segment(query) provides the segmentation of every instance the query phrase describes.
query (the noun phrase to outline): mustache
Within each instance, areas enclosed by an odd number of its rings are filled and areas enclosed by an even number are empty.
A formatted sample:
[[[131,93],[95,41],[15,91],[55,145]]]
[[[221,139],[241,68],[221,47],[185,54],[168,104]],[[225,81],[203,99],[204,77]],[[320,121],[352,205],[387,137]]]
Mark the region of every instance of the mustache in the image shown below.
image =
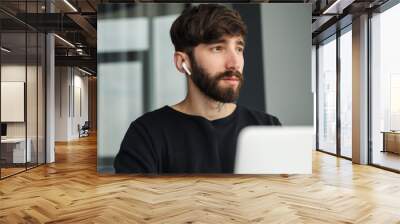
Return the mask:
[[[241,81],[243,81],[244,77],[243,79],[243,74],[241,73],[242,72],[229,70],[218,74],[216,78],[214,79],[218,81],[219,80],[230,77],[235,77]]]

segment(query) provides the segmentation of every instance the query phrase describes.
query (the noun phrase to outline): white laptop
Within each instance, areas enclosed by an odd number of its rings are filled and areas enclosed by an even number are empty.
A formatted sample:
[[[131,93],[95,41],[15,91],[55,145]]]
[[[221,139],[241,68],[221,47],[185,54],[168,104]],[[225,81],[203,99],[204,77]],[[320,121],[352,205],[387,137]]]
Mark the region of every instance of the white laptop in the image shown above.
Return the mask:
[[[235,166],[235,174],[311,174],[312,170],[313,127],[288,127],[266,126],[251,126],[243,129],[240,133],[238,138],[236,159]]]

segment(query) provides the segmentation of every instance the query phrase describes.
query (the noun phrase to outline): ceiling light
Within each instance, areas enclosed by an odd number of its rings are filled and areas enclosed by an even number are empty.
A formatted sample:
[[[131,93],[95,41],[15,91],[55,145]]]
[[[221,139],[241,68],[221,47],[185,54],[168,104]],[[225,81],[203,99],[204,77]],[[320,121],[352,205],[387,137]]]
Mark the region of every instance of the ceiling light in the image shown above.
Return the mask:
[[[337,4],[342,0],[337,0],[325,10],[324,11],[322,14],[326,14],[330,12],[333,8],[337,6]]]
[[[74,12],[78,12],[78,10],[69,2],[67,1],[69,0],[64,0],[64,1]]]
[[[87,71],[82,69],[78,67],[78,71],[79,70],[84,73],[90,76],[92,76],[92,74]]]
[[[3,51],[7,53],[10,53],[12,51],[6,48],[2,47],[1,46],[1,51]]]
[[[60,36],[56,34],[53,35],[65,43],[73,48],[75,48],[75,45],[74,45],[65,39]]]

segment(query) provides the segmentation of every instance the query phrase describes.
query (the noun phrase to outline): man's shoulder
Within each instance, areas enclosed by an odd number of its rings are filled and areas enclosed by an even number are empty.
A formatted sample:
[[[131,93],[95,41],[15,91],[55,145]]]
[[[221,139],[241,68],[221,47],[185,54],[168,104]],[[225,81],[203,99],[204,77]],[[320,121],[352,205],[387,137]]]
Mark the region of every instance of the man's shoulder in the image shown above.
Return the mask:
[[[169,110],[168,111],[168,106],[165,106],[158,109],[144,113],[143,115],[138,118],[138,119],[145,120],[152,120],[164,117],[169,115],[168,114]]]
[[[148,112],[145,113],[132,122],[132,125],[139,125],[149,127],[158,126],[162,125],[160,122],[167,120],[168,116],[168,110],[167,106],[164,106],[164,107]]]
[[[256,120],[261,124],[259,125],[281,125],[280,121],[279,120],[276,116],[270,114],[259,110],[249,108],[244,106],[238,105],[238,109],[239,109],[241,114],[246,117],[250,117]]]

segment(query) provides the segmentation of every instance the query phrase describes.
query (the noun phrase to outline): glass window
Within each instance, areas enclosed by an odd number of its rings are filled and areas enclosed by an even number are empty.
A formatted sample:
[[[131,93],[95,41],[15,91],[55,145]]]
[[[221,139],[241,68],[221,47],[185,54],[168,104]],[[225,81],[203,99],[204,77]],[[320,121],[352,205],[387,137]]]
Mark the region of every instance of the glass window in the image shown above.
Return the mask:
[[[352,157],[352,36],[351,27],[348,28],[351,30],[345,30],[340,39],[340,122],[341,120],[340,131],[341,155],[350,158]]]
[[[0,147],[0,178],[6,177],[36,166],[45,162],[45,83],[44,68],[46,55],[45,50],[45,35],[34,28],[16,19],[11,16],[0,13],[0,35],[1,55],[0,59],[1,73],[0,77],[1,85],[1,104],[0,108],[1,112],[1,129],[2,137]],[[0,3],[0,7],[10,10],[15,10],[19,13],[38,13],[43,12],[44,1],[26,2],[19,1],[18,3],[14,2],[4,2]]]
[[[27,58],[27,36],[25,30],[12,30],[4,23],[2,23],[1,34],[1,75],[0,79],[1,83],[1,104],[0,108],[1,112],[2,137],[0,146],[1,162],[1,178],[26,170],[26,162],[30,162],[31,157],[30,144],[26,140],[26,106],[25,102],[27,66],[26,64]],[[12,18],[0,13],[0,17],[3,19],[7,18],[12,21]]]
[[[371,110],[372,158],[372,163],[378,165],[393,169],[400,170],[400,90],[400,64],[398,60],[398,54],[400,51],[400,33],[397,25],[400,20],[400,3],[382,13],[374,15],[371,20],[372,26],[372,50],[371,99]]]
[[[332,153],[336,153],[336,36],[334,35],[328,39],[325,43],[320,44],[318,50],[318,121],[318,147],[320,150]]]

